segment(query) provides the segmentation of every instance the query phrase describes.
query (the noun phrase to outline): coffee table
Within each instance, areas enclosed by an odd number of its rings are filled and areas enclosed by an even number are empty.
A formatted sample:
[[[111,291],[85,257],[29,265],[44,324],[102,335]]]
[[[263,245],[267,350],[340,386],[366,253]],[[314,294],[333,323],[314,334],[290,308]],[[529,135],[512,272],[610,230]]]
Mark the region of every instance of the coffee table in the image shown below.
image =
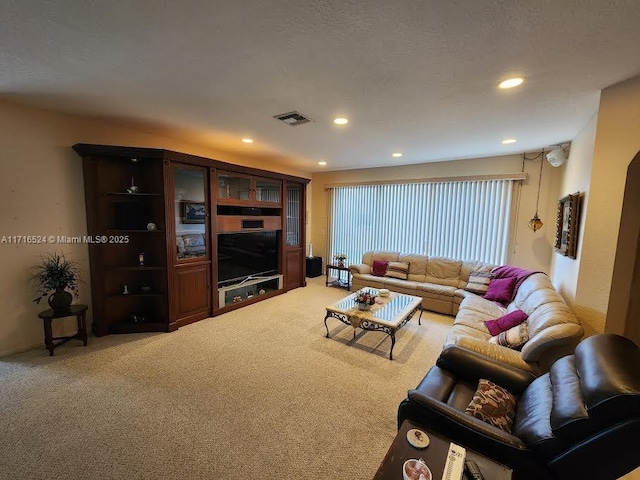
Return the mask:
[[[328,318],[335,318],[345,324],[354,327],[354,339],[357,328],[368,331],[382,331],[391,337],[391,347],[388,359],[393,360],[392,354],[395,343],[395,333],[409,321],[417,310],[421,310],[418,322],[420,326],[422,310],[420,309],[422,298],[393,292],[387,297],[377,297],[382,300],[381,304],[376,303],[369,311],[360,311],[354,301],[357,291],[332,305],[325,308],[327,312],[324,321],[326,332],[326,338],[330,338],[327,323]],[[379,296],[379,290],[369,287],[365,287],[360,291],[368,291],[374,295]]]

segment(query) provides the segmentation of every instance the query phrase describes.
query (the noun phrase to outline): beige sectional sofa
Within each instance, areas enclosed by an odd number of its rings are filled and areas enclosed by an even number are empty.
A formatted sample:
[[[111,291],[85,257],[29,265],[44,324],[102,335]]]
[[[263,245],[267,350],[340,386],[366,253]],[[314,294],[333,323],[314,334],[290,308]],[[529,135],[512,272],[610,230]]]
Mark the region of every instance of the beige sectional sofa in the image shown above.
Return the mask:
[[[444,344],[456,344],[525,370],[539,374],[547,371],[550,364],[558,358],[572,352],[584,333],[575,316],[555,289],[547,275],[540,273],[532,274],[521,283],[512,301],[506,307],[465,290],[471,272],[490,272],[496,265],[475,261],[467,261],[388,251],[365,252],[361,264],[349,265],[353,290],[368,286],[422,297],[422,309],[455,316],[454,324]],[[483,321],[500,317],[519,308],[528,315],[529,339],[519,351],[491,343],[488,343],[491,336]],[[372,275],[373,260],[383,260],[389,262],[404,262],[409,264],[409,271],[407,280]]]

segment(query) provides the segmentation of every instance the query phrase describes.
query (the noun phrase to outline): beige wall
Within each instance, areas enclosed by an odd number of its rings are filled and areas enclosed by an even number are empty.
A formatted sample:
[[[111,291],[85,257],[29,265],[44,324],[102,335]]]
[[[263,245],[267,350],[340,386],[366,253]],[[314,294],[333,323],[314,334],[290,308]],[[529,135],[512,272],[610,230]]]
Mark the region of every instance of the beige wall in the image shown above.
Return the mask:
[[[117,127],[111,124],[36,109],[6,102],[0,102],[0,238],[18,235],[65,235],[72,236],[86,234],[82,163],[70,146],[80,142],[163,148],[294,175],[310,177],[306,172],[296,171],[272,163],[267,159],[244,157],[174,140]],[[66,252],[81,263],[84,275],[88,281],[88,250],[86,245],[53,246],[1,243],[0,248],[0,304],[3,310],[3,327],[0,331],[0,356],[43,344],[43,327],[36,314],[47,306],[32,303],[33,296],[28,286],[28,269],[39,261],[40,254],[57,249]],[[82,286],[79,302],[90,304],[89,284]],[[57,331],[69,331],[71,320],[65,320],[55,327]]]
[[[592,326],[598,331],[607,330],[618,334],[624,331],[621,319],[607,318],[607,310],[617,244],[619,226],[628,165],[640,149],[640,76],[634,78],[602,90],[598,118],[590,190],[590,196],[585,223],[585,229],[576,303],[589,310]]]
[[[577,258],[573,259],[554,253],[552,257],[550,272],[554,285],[572,308],[585,328],[587,336],[600,331],[597,327],[597,319],[592,318],[592,312],[576,301],[578,294],[578,282],[582,256],[582,247],[585,230],[585,220],[589,203],[589,191],[597,122],[597,115],[594,115],[572,141],[569,156],[564,165],[558,168],[564,172],[560,189],[558,193],[558,199],[570,194],[581,192],[581,208],[578,237]]]
[[[312,178],[311,187],[313,197],[311,239],[314,255],[327,259],[327,192],[324,186],[328,184],[372,181],[495,174],[520,172],[522,168],[522,155],[517,155],[473,159],[361,170],[350,170],[314,173]],[[518,205],[514,248],[510,255],[509,262],[523,267],[548,272],[553,250],[556,196],[562,176],[558,169],[551,168],[548,162],[544,162],[539,214],[544,223],[544,228],[534,234],[526,225],[535,212],[536,194],[540,163],[536,161],[525,161],[525,170],[530,177],[523,182]]]

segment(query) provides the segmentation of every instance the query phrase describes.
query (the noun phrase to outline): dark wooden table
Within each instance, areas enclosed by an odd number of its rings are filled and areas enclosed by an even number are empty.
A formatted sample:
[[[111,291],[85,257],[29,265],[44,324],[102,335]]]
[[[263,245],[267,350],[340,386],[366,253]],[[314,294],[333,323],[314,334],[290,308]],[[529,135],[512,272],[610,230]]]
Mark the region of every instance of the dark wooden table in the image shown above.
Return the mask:
[[[404,462],[409,459],[423,459],[433,474],[433,480],[440,480],[443,474],[450,441],[418,425],[406,420],[401,427],[379,468],[373,480],[397,480],[403,478],[402,470]],[[466,449],[466,458],[476,462],[486,480],[512,480],[512,470],[468,449]],[[430,443],[426,449],[418,449],[409,444],[406,437],[407,432],[414,427],[424,431],[429,437]]]
[[[332,285],[341,287],[350,290],[350,275],[348,267],[335,264],[326,264],[326,286]],[[337,279],[333,281],[329,280],[331,279],[330,272],[332,270],[336,270],[338,273]],[[341,276],[343,271],[346,272],[346,280],[342,280]]]
[[[85,317],[88,305],[71,305],[68,310],[60,311],[56,311],[49,309],[39,313],[38,317],[44,320],[45,344],[50,356],[54,356],[54,349],[70,340],[75,339],[82,340],[86,347],[88,343],[87,336],[86,321]],[[75,335],[63,337],[53,337],[52,332],[52,320],[60,318],[72,317],[75,316],[77,320],[77,332]],[[55,344],[56,340],[61,340]]]

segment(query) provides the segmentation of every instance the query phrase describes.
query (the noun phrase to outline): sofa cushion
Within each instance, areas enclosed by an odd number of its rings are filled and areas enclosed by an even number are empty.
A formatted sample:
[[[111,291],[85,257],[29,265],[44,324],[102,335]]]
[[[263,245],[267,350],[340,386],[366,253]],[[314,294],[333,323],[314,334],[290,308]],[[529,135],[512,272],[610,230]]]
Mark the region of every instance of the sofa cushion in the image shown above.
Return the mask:
[[[498,428],[507,432],[511,432],[512,427],[515,416],[516,401],[515,396],[502,387],[486,379],[480,379],[475,393],[465,412]]]
[[[404,280],[408,280],[409,264],[404,262],[389,262],[388,267],[387,265],[385,276],[399,279]]]
[[[552,394],[549,374],[544,374],[532,382],[518,401],[516,419],[513,429],[513,434],[520,438],[530,447],[545,457],[550,458],[566,448],[565,443],[556,437],[551,430],[550,420],[552,405]]]
[[[449,299],[452,299],[456,291],[456,287],[450,287],[446,285],[440,285],[433,283],[418,283],[418,290],[431,294],[431,296],[438,296]]]
[[[514,349],[517,349],[527,342],[529,338],[527,325],[526,321],[513,327],[490,338],[488,342]]]
[[[473,312],[479,321],[489,320],[498,318],[508,313],[506,308],[496,302],[490,301],[478,296],[470,294],[463,299],[460,306],[461,310],[461,315],[467,314]]]
[[[466,288],[467,283],[472,272],[491,273],[492,269],[496,267],[496,265],[491,264],[479,261],[470,260],[466,260],[462,262],[460,273],[459,288]]]
[[[495,319],[489,320],[484,322],[488,330],[492,336],[495,336],[502,332],[504,332],[524,322],[528,317],[526,313],[520,310],[516,310]]]
[[[428,258],[426,255],[410,254],[400,254],[398,261],[408,263],[409,265],[409,274],[408,279],[414,281],[423,282],[425,278],[427,268]]]
[[[382,260],[374,260],[373,263],[372,269],[372,273],[374,276],[378,276],[380,277],[385,276],[386,272],[388,268],[389,262]]]
[[[389,262],[392,261],[398,261],[400,252],[394,251],[373,251],[372,254],[371,265],[374,260],[384,260]],[[363,263],[369,263],[368,261]]]
[[[582,396],[580,379],[577,373],[574,355],[568,355],[554,362],[549,373],[553,396],[553,400],[550,421],[551,428],[555,435],[575,440],[583,439],[588,435],[595,432],[594,427],[598,427],[597,422],[590,421]]]
[[[385,278],[379,279],[383,282],[384,287],[395,292],[404,293],[410,295],[418,296],[418,288],[419,283],[408,280],[403,280],[387,277],[383,277]]]
[[[488,290],[484,296],[485,299],[498,302],[504,305],[508,304],[511,300],[516,281],[516,278],[512,277],[500,279],[492,279],[489,284]]]
[[[478,295],[483,296],[487,293],[489,286],[490,282],[494,277],[492,273],[488,272],[472,272],[469,277],[469,279],[465,288],[468,292],[474,293]]]
[[[356,290],[363,287],[368,286],[375,288],[386,288],[384,284],[386,277],[378,277],[371,274],[360,274],[358,275],[354,275],[352,279],[352,290]]]
[[[432,283],[451,286],[458,287],[460,278],[460,274],[462,262],[458,260],[454,260],[441,257],[431,257],[428,262],[427,266],[426,283]]]

